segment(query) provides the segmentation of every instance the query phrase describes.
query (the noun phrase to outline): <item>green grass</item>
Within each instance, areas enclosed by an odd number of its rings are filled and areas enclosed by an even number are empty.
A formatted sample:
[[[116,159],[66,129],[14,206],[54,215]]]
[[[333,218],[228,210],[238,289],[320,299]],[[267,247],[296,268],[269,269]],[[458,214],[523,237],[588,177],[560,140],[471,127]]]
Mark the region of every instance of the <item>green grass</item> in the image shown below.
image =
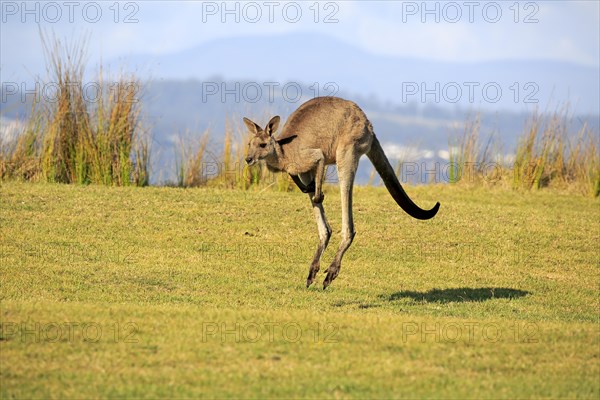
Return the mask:
[[[326,292],[321,290],[322,272],[317,286],[306,290],[304,284],[318,236],[307,196],[297,193],[197,189],[114,187],[10,183],[0,186],[0,286],[1,290],[0,391],[3,398],[191,397],[296,398],[434,397],[439,398],[599,398],[599,281],[600,203],[597,199],[559,194],[544,190],[532,192],[446,186],[408,187],[409,194],[424,208],[441,201],[440,213],[431,221],[416,221],[400,211],[384,188],[355,188],[354,204],[357,237],[344,259],[340,275]],[[340,206],[336,188],[327,188],[325,205],[334,235],[321,267],[324,271],[339,242]]]

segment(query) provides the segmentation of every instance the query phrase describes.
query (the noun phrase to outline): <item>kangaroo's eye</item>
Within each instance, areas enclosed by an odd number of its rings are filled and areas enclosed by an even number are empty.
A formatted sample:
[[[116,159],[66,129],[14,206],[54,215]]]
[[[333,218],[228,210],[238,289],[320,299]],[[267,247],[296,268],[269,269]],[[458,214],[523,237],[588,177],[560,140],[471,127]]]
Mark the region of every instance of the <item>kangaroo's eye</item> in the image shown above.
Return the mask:
[[[263,143],[259,145],[261,148],[264,148],[268,145],[265,143]]]

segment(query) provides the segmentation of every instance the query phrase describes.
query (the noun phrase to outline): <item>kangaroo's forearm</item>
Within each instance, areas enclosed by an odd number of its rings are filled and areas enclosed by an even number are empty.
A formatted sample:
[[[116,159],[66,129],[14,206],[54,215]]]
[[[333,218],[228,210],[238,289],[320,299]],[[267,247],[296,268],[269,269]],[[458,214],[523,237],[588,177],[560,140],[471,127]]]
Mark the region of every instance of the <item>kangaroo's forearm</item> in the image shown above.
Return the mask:
[[[325,161],[324,157],[321,157],[317,164],[315,180],[315,189],[314,202],[318,203],[322,202],[323,198],[322,190],[322,186],[325,169]]]

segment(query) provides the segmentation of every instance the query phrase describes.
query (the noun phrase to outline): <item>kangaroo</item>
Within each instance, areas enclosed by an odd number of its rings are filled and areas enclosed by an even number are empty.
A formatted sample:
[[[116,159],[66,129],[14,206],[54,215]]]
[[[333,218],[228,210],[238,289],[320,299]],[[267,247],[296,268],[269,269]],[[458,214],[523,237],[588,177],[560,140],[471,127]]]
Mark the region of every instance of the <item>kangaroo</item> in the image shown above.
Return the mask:
[[[354,102],[335,97],[317,97],[306,102],[291,114],[278,137],[274,137],[280,122],[280,116],[275,116],[270,120],[264,129],[247,118],[242,119],[250,133],[246,163],[252,165],[263,159],[270,171],[286,171],[303,192],[308,193],[317,223],[319,239],[319,244],[310,267],[306,284],[307,288],[312,284],[320,268],[320,259],[329,242],[332,232],[330,225],[327,221],[322,203],[324,199],[322,188],[325,165],[337,164],[342,209],[342,239],[334,259],[326,271],[322,289],[326,289],[339,274],[343,255],[350,246],[355,235],[352,212],[352,189],[360,157],[365,154],[372,162],[394,200],[407,213],[416,219],[425,220],[435,217],[440,205],[439,201],[429,210],[420,209],[406,194],[373,131],[372,125],[362,110]]]

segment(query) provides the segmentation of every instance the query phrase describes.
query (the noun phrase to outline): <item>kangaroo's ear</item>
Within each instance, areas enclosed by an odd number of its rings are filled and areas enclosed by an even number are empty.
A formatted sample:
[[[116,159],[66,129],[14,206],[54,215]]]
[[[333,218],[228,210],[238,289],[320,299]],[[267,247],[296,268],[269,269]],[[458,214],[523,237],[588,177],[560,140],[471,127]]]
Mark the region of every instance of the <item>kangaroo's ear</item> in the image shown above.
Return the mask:
[[[279,124],[280,120],[280,116],[275,116],[270,120],[265,129],[265,132],[270,136],[277,131]]]
[[[258,135],[261,130],[260,126],[257,125],[257,124],[245,117],[244,116],[243,120],[246,126],[250,132],[251,133],[255,135]]]

